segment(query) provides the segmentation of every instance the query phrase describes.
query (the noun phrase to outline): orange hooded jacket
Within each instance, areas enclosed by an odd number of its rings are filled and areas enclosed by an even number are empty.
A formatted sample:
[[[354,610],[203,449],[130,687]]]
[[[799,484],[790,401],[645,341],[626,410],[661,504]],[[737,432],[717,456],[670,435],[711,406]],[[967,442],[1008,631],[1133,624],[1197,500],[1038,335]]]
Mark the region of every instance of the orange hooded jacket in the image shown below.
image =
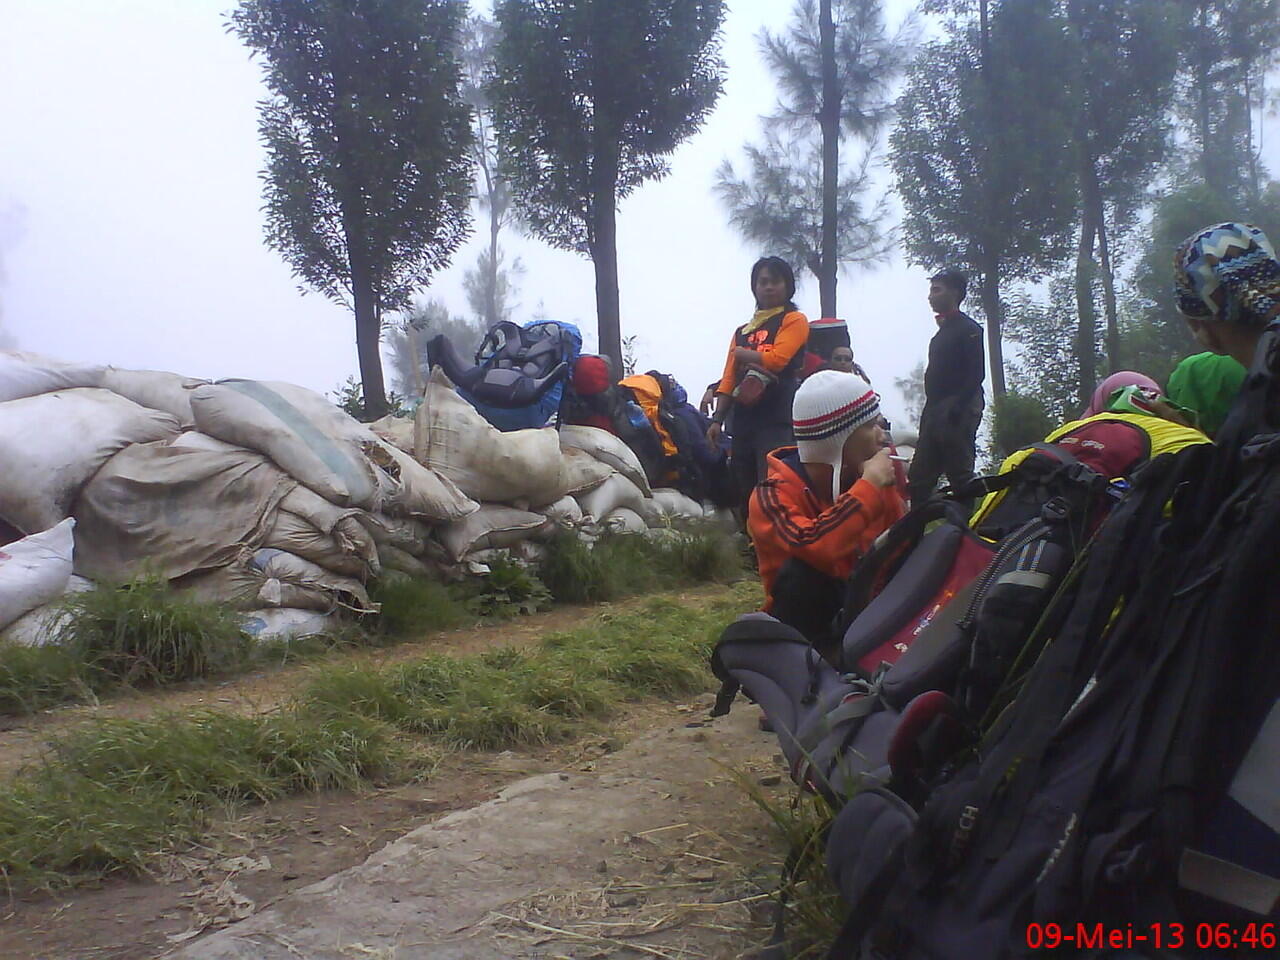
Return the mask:
[[[810,485],[796,447],[783,447],[767,455],[768,474],[751,495],[748,524],[766,594],[765,613],[771,611],[774,602],[773,588],[779,571],[788,558],[797,557],[816,570],[843,581],[880,534],[905,514],[904,502],[893,487],[880,487],[861,477],[833,503]]]

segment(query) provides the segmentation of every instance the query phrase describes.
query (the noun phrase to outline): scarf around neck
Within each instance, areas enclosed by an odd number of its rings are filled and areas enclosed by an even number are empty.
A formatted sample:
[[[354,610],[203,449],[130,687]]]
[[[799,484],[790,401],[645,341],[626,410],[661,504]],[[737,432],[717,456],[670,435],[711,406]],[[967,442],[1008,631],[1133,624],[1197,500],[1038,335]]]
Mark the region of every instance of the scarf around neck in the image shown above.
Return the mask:
[[[751,320],[741,328],[741,333],[745,335],[752,333],[773,317],[786,312],[788,308],[787,304],[776,308],[760,309],[756,310],[753,315]]]

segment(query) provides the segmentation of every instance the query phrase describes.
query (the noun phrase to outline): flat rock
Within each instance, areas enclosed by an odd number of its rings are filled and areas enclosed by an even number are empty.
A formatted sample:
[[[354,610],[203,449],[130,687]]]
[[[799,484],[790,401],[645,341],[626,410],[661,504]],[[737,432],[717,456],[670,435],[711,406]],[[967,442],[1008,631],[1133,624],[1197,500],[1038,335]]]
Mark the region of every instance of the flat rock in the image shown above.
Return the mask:
[[[418,828],[369,857],[364,863],[294,892],[254,916],[194,941],[167,956],[177,960],[345,960],[355,957],[394,956],[396,960],[513,960],[538,956],[533,947],[501,935],[491,920],[509,905],[550,890],[584,889],[601,883],[601,854],[624,838],[685,824],[691,811],[684,797],[698,792],[711,812],[734,786],[724,782],[724,764],[740,767],[766,760],[776,749],[776,741],[752,736],[756,714],[742,707],[714,724],[724,735],[697,741],[659,729],[602,758],[594,774],[555,772],[529,777],[509,786],[493,800]],[[602,945],[577,944],[577,951]]]

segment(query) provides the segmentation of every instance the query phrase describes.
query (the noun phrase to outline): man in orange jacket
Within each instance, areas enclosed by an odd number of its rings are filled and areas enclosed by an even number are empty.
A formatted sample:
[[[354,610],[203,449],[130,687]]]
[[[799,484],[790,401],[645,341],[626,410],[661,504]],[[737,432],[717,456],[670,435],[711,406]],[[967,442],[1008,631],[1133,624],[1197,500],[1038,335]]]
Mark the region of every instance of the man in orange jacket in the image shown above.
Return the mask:
[[[810,376],[798,389],[793,403],[793,424],[797,446],[775,449],[767,458],[768,472],[751,497],[748,523],[766,593],[765,611],[803,632],[812,642],[821,643],[840,606],[843,583],[878,536],[904,514],[904,504],[894,488],[895,478],[881,421],[878,396],[861,376],[834,371],[821,371]]]

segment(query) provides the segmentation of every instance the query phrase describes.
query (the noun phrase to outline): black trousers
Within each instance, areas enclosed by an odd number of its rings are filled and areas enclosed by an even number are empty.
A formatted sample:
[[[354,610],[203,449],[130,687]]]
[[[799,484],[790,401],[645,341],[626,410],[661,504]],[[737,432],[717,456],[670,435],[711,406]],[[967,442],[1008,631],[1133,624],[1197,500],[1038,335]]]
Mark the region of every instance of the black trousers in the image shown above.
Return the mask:
[[[984,396],[980,393],[968,401],[942,404],[932,408],[927,403],[921,417],[918,442],[908,475],[909,494],[913,508],[926,501],[936,489],[939,479],[944,475],[953,487],[973,479],[976,454],[976,432],[981,421],[984,405]]]
[[[737,492],[737,501],[744,523],[746,519],[751,495],[756,485],[767,476],[766,456],[776,448],[795,444],[791,423],[780,424],[758,423],[735,428],[731,449],[731,468]]]

